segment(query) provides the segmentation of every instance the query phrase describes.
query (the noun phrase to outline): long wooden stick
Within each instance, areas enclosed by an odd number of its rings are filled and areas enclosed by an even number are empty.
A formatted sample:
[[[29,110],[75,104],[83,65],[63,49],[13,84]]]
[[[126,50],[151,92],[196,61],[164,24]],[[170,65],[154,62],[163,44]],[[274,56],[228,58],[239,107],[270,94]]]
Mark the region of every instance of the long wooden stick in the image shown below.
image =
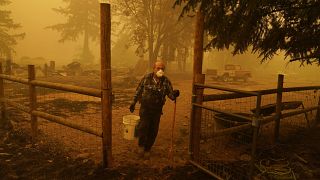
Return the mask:
[[[176,108],[176,99],[174,102],[174,108],[173,119],[172,124],[171,139],[171,143],[168,156],[171,161],[173,162],[173,155],[174,147],[173,149],[174,139],[174,128],[175,124]]]

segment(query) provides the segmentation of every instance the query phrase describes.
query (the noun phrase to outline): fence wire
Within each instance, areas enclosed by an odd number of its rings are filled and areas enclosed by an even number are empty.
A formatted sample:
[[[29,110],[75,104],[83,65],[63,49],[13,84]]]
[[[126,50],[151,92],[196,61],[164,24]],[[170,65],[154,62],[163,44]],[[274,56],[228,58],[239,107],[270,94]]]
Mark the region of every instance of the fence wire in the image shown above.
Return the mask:
[[[29,86],[24,84],[14,82],[10,81],[4,80],[4,97],[12,101],[13,102],[26,107],[29,107]],[[17,108],[10,105],[7,105],[7,113],[8,117],[14,126],[14,127],[23,128],[27,129],[29,131],[31,130],[30,121],[30,116],[29,114],[18,109]]]
[[[315,122],[315,121],[317,110],[313,110],[308,112],[293,116],[281,119],[280,127],[281,131],[280,135],[286,137],[284,136],[289,136],[296,132],[297,131],[311,127]],[[302,110],[308,108],[317,106],[319,99],[320,92],[316,90],[304,90],[306,91],[301,91],[287,92],[283,93],[283,102],[297,102],[299,106],[294,109],[293,109],[282,111],[282,113],[284,113],[297,110]]]
[[[249,162],[251,158],[251,146],[253,132],[251,128],[239,131],[225,133],[217,135],[217,133],[240,125],[251,124],[252,122],[247,120],[238,118],[222,113],[215,112],[207,109],[202,109],[201,129],[200,152],[198,163],[219,177],[225,179],[248,179]],[[247,97],[245,98],[229,99],[216,101],[204,102],[203,105],[211,108],[221,110],[250,118],[253,118],[254,115],[252,111],[256,106],[256,97]],[[220,95],[222,91],[217,91],[214,92]]]
[[[64,118],[68,121],[75,123],[84,127],[88,127],[101,133],[101,99],[99,98],[62,91],[39,87],[36,88],[37,94],[37,110],[53,115]],[[63,143],[68,152],[71,152],[75,157],[84,156],[92,158],[97,161],[101,159],[101,138],[72,128],[70,128],[38,117],[39,121],[39,130],[47,137]]]
[[[201,108],[201,118],[200,151],[198,162],[202,167],[223,179],[248,179],[248,174],[250,163],[253,138],[253,131],[252,126],[244,130],[234,131],[225,133],[228,129],[245,124],[252,123],[240,118],[231,116],[230,114],[220,113],[207,109]],[[204,102],[203,105],[210,108],[220,110],[254,119],[257,97],[246,97],[242,98],[229,99]],[[302,91],[284,92],[282,96],[283,107],[282,114],[317,106],[319,102],[320,94],[319,90],[306,90]],[[285,138],[293,134],[310,127],[315,121],[317,109],[309,112],[280,119],[280,138]],[[255,163],[256,167],[263,167],[266,156],[265,155],[270,153],[275,150],[273,142],[275,127],[274,121],[262,125],[258,130],[257,151]],[[266,118],[275,117],[277,94],[267,94],[262,96],[261,101],[261,107],[265,109],[261,113],[262,118]],[[223,94],[227,93],[219,90],[205,90],[205,94],[209,92],[216,94]],[[256,168],[254,173],[258,174],[261,177],[269,177],[268,174],[262,175],[258,168]],[[293,177],[294,173],[288,171],[283,177]],[[282,159],[278,155],[277,160]],[[284,163],[286,162],[273,162],[276,163]],[[285,167],[290,170],[290,166]],[[267,158],[272,158],[271,156]]]
[[[274,144],[273,140],[275,131],[275,123],[273,121],[260,127],[258,136],[257,147],[257,157],[255,162],[256,172],[255,170],[256,177],[271,179],[295,179],[296,177],[294,170],[295,169],[294,165],[290,163],[290,158],[288,152],[288,148],[292,142],[292,138],[302,133],[300,132],[306,131],[315,124],[317,109],[309,112],[283,118],[281,118],[279,136],[281,143]],[[320,94],[318,90],[305,90],[301,91],[283,92],[282,97],[283,106],[287,107],[280,112],[283,114],[317,106],[319,101]],[[276,103],[276,94],[271,94],[267,95],[263,95],[263,105],[274,104]],[[269,114],[269,116],[275,116],[274,112]],[[264,116],[266,119],[268,116]]]

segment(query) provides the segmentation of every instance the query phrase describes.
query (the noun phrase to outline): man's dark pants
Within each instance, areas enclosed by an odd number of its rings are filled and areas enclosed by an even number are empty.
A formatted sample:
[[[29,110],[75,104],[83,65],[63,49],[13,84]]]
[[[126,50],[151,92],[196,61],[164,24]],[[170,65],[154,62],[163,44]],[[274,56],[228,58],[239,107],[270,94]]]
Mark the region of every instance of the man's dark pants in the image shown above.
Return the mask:
[[[141,106],[139,114],[140,116],[140,121],[137,128],[138,132],[137,134],[139,139],[138,143],[140,147],[144,148],[144,151],[149,152],[154,143],[158,132],[160,119],[162,112],[162,107],[160,108],[156,108]]]

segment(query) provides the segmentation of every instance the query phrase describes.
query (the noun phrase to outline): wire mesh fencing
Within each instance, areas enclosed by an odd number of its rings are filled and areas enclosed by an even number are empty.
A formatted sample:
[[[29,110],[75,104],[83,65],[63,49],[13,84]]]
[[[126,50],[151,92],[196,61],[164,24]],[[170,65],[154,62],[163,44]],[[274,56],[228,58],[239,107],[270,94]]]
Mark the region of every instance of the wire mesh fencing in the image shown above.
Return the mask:
[[[82,127],[90,128],[98,132],[102,130],[101,111],[101,98],[94,97],[63,91],[39,87],[37,89],[37,103],[38,105],[37,110],[43,112],[63,118],[67,121]],[[72,152],[73,156],[78,157],[84,155],[98,161],[101,159],[102,152],[101,151],[101,138],[91,134],[55,123],[39,117],[39,121],[38,123],[39,129],[43,135],[52,140],[62,142],[69,153]]]
[[[27,129],[30,131],[31,126],[30,125],[30,116],[26,111],[29,109],[24,109],[24,111],[21,111],[21,109],[14,108],[9,104],[19,105],[19,107],[29,107],[30,102],[29,97],[29,86],[25,84],[9,81],[4,81],[4,97],[5,97],[11,100],[11,101],[6,103],[7,113],[8,119],[10,119],[12,124],[14,125],[18,124],[17,128],[18,127]]]
[[[101,89],[86,88],[79,86],[66,85],[66,82],[70,80],[59,77],[52,77],[61,83],[55,83],[30,79],[31,76],[35,77],[35,70],[34,66],[28,66],[27,78],[21,74],[18,76],[7,75],[1,74],[1,82],[3,82],[1,86],[3,93],[1,99],[3,108],[2,109],[15,126],[28,132],[38,139],[40,143],[43,141],[55,144],[65,151],[71,156],[76,158],[78,157],[95,160],[98,164],[102,158],[102,114]],[[91,81],[96,84],[96,79]]]
[[[295,172],[298,169],[295,166],[295,161],[292,160],[292,152],[289,151],[294,141],[291,140],[296,138],[303,132],[308,131],[308,129],[316,124],[316,115],[319,110],[319,96],[318,87],[313,88],[311,87],[303,87],[294,89],[287,88],[281,95],[281,102],[279,106],[276,102],[277,94],[267,94],[263,96],[264,102],[262,106],[263,112],[263,119],[271,118],[273,120],[262,124],[259,129],[259,133],[257,143],[257,151],[255,163],[255,177],[273,179],[297,179]],[[281,108],[279,116],[279,128],[277,129],[276,121],[277,117],[277,105]],[[268,100],[273,99],[274,102]],[[278,133],[280,137],[276,137]],[[311,89],[309,90],[302,90],[304,89]]]
[[[246,92],[234,89],[202,85],[197,85],[198,87],[211,88],[215,90],[203,91],[213,93],[202,96],[196,95],[196,97],[206,101],[198,103],[193,103],[193,112],[199,114],[195,117],[200,118],[199,155],[191,161],[194,164],[218,179],[247,179],[252,177],[291,178],[295,177],[292,167],[288,164],[289,160],[285,158],[286,147],[275,146],[275,141],[280,138],[285,142],[285,139],[300,131],[306,130],[316,124],[317,118],[319,123],[319,93],[319,87],[308,87],[286,88],[283,91],[275,89],[263,90],[251,92]],[[282,166],[284,171],[272,175],[273,171],[267,168],[277,167],[277,165]],[[280,123],[277,129],[277,118]],[[277,131],[281,136],[277,137]],[[268,167],[268,162],[272,164]],[[190,147],[196,146],[194,144]],[[192,141],[191,143],[197,143]]]
[[[255,118],[255,112],[253,111],[256,107],[257,103],[257,98],[256,93],[247,93],[243,91],[218,87],[207,87],[211,90],[205,90],[205,93],[213,93],[212,96],[204,98],[205,102],[198,104],[194,104],[194,112],[198,111],[201,115],[200,141],[199,146],[199,155],[193,161],[212,175],[219,179],[247,179],[250,175],[251,150],[253,137],[253,133],[252,122]]]
[[[219,177],[225,179],[247,179],[248,175],[246,169],[248,169],[251,155],[250,155],[252,136],[252,129],[249,125],[249,128],[234,132],[218,133],[224,130],[241,125],[248,124],[252,122],[238,121],[235,117],[221,113],[216,113],[210,110],[202,109],[201,135],[200,146],[200,150],[198,162],[207,169],[212,172]]]

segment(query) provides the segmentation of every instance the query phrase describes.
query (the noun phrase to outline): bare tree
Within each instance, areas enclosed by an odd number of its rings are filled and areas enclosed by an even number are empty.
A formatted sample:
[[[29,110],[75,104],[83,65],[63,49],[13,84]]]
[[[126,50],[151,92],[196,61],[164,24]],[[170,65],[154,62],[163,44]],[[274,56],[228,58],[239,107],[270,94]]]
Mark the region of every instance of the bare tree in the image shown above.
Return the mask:
[[[119,9],[122,9],[122,16],[128,17],[127,18],[126,28],[130,30],[132,35],[132,42],[140,47],[146,48],[149,56],[149,67],[155,62],[158,57],[161,48],[164,43],[177,37],[190,23],[185,23],[186,20],[178,20],[180,10],[173,8],[173,2],[170,0],[124,0],[116,2]]]

